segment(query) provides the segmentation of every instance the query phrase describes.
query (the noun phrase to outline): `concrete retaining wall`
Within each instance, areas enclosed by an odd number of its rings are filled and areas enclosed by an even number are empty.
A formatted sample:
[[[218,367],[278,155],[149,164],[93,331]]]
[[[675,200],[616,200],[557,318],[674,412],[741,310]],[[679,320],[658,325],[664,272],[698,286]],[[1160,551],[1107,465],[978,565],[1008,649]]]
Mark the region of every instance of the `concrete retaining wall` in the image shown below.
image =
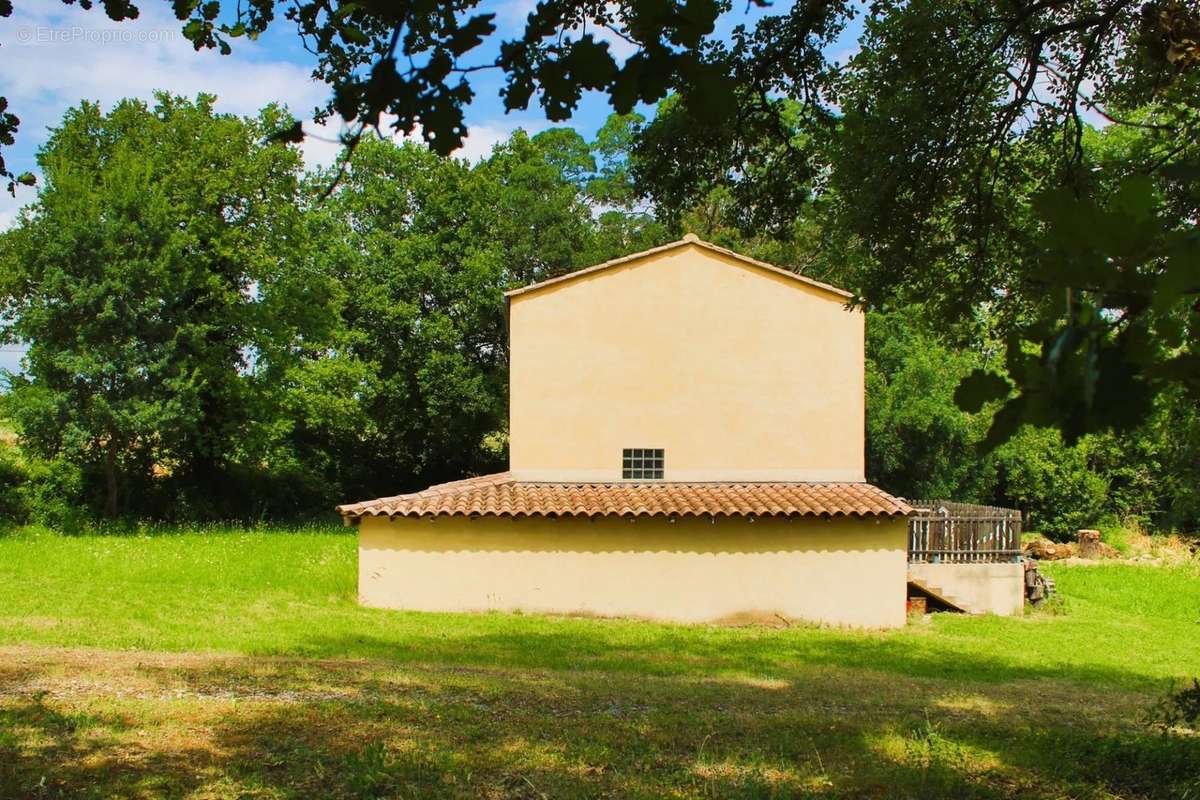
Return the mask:
[[[921,585],[927,590],[973,614],[1021,615],[1024,609],[1024,565],[1020,563],[940,564],[913,563],[908,565],[909,580]]]

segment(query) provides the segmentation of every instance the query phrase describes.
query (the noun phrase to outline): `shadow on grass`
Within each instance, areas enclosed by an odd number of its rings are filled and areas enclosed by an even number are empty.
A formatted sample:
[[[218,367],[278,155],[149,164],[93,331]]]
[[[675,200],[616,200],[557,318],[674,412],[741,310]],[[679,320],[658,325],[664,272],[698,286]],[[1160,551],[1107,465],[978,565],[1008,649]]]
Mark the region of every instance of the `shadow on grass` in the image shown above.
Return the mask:
[[[674,675],[669,676],[407,667],[367,662],[229,659],[209,663],[193,660],[151,670],[136,668],[139,698],[124,701],[99,693],[89,698],[14,697],[0,702],[5,737],[0,739],[0,796],[140,796],[418,797],[786,797],[805,796],[981,798],[1024,796],[1177,798],[1200,788],[1200,739],[1151,734],[1130,723],[1144,699],[1042,678],[1033,697],[1028,684],[992,684],[965,691],[951,681],[889,675],[866,669],[819,670],[792,681]],[[178,700],[182,688],[193,692],[187,704]]]
[[[74,798],[151,797],[169,793],[181,797],[204,783],[203,767],[208,760],[206,752],[197,749],[141,748],[132,755],[121,740],[135,730],[136,724],[112,712],[70,710],[47,696],[8,698],[0,702],[0,798]]]
[[[788,677],[802,675],[819,668],[852,668],[908,677],[958,681],[971,684],[1043,679],[1068,680],[1085,685],[1102,684],[1149,692],[1158,692],[1167,684],[1137,672],[1098,664],[1053,662],[1029,663],[938,647],[944,642],[899,633],[875,636],[858,636],[816,629],[800,632],[763,630],[761,634],[725,635],[733,632],[717,629],[712,636],[697,636],[694,630],[682,629],[677,636],[668,628],[647,628],[651,633],[631,645],[627,637],[606,632],[604,623],[572,624],[564,631],[533,630],[444,636],[407,633],[401,642],[367,633],[310,637],[300,651],[347,657],[363,657],[405,664],[433,664],[530,669],[562,669],[661,676],[743,673]]]

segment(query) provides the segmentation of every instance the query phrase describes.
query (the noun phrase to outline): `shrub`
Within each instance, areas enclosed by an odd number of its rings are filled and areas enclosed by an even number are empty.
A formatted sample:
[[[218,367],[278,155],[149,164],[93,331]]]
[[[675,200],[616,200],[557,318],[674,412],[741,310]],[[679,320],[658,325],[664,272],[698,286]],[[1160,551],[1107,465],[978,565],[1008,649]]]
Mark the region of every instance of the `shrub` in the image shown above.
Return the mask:
[[[347,500],[338,485],[298,465],[292,464],[268,468],[231,464],[201,485],[187,476],[171,476],[157,480],[152,488],[153,494],[139,504],[145,518],[174,523],[203,522],[239,523],[251,524],[268,520],[279,522],[303,522],[326,516],[332,518],[334,504]]]
[[[1001,495],[1026,513],[1026,528],[1041,530],[1054,541],[1068,541],[1081,528],[1092,527],[1104,517],[1109,483],[1092,465],[1092,442],[1086,437],[1070,447],[1066,444],[1057,430],[1027,427],[996,452],[1001,474]]]
[[[13,448],[0,444],[0,523],[9,524],[21,524],[28,521],[28,510],[25,492],[29,477],[25,467],[18,458]]]
[[[27,480],[22,489],[28,521],[70,533],[83,529],[95,516],[93,505],[87,497],[85,476],[78,466],[62,459],[47,461],[33,459],[27,463]]]
[[[1101,537],[1102,541],[1110,545],[1123,555],[1126,556],[1130,555],[1132,549],[1129,540],[1132,531],[1125,524],[1108,524],[1100,526]],[[1136,526],[1136,520],[1131,523]]]

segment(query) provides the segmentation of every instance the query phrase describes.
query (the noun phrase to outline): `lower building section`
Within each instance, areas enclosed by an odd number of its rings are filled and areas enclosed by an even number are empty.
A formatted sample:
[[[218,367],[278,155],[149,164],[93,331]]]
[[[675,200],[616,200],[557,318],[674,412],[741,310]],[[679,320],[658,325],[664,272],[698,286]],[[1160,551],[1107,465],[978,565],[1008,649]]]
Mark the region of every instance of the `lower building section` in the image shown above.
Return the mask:
[[[903,517],[815,518],[682,517],[674,521],[664,517],[520,517],[433,517],[364,517],[359,527],[359,598],[367,606],[426,611],[520,610],[534,612],[638,617],[687,622],[705,622],[774,617],[856,627],[893,627],[905,624],[907,526]]]
[[[908,580],[920,589],[947,604],[971,614],[994,614],[1007,616],[1023,614],[1024,609],[1024,565],[1020,563],[967,563],[963,564],[913,563],[908,565]]]

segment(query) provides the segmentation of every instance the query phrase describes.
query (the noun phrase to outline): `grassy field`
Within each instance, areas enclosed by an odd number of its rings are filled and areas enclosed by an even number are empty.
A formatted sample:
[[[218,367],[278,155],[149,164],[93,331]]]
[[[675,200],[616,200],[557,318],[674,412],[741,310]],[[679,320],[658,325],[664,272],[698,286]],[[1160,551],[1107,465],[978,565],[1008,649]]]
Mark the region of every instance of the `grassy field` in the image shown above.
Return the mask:
[[[1200,798],[1200,736],[1153,731],[1145,722],[1174,679],[1200,674],[1200,567],[1057,566],[1064,602],[1020,620],[945,615],[889,633],[856,633],[818,628],[727,628],[504,614],[446,615],[360,609],[355,602],[355,539],[341,528],[302,531],[220,531],[69,537],[27,530],[0,537],[0,797],[780,797],[809,796],[916,797]]]

